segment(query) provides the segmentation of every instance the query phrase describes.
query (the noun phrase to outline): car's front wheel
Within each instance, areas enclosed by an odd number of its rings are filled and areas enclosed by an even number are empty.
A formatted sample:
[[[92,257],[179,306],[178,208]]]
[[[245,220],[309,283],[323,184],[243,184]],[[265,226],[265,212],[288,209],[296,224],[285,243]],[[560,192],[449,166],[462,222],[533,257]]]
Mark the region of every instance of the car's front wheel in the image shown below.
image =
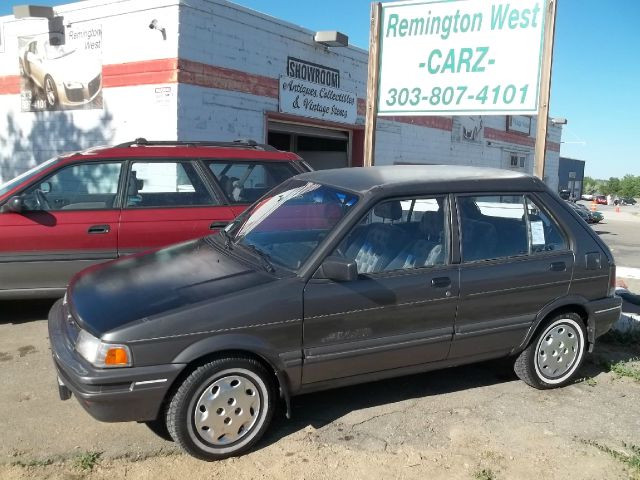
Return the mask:
[[[50,75],[46,75],[44,82],[44,87],[46,103],[48,109],[54,109],[58,104],[58,97],[57,88],[55,83],[53,79]]]
[[[199,459],[210,461],[241,454],[250,449],[260,438],[266,430],[271,420],[275,406],[273,376],[257,361],[250,358],[233,357],[217,359],[201,366],[192,372],[177,389],[171,400],[166,413],[167,426],[172,438],[188,453]]]
[[[570,382],[584,360],[586,348],[586,338],[583,320],[578,314],[571,312],[556,315],[544,326],[526,349],[522,351],[515,361],[514,370],[518,377],[530,386],[540,389],[547,389],[565,386]]]

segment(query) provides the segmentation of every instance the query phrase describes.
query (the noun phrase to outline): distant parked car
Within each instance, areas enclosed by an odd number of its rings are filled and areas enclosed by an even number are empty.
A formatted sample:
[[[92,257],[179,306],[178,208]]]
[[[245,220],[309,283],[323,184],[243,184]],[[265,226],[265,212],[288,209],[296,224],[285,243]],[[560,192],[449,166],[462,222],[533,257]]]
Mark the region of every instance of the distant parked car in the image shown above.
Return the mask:
[[[581,197],[582,200],[586,200],[589,201],[593,200],[593,194],[583,194]]]
[[[576,203],[567,201],[568,205],[578,213],[586,222],[591,224],[598,223],[604,219],[603,214],[597,211],[591,211],[585,206],[581,204]]]
[[[632,197],[620,197],[620,204],[623,205],[634,205],[638,202]]]
[[[597,195],[595,198],[596,203],[599,204],[607,205],[607,197],[603,195]]]
[[[562,189],[561,191],[560,189],[559,195],[562,199],[567,200],[569,200],[571,195],[571,191],[567,189]]]

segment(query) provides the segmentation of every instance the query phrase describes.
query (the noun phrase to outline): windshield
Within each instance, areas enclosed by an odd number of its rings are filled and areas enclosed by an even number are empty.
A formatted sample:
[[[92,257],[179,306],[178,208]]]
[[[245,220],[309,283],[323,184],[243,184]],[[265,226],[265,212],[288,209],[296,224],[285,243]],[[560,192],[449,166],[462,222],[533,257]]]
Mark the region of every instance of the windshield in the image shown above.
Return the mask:
[[[271,192],[234,221],[226,229],[234,245],[244,247],[255,252],[272,264],[291,270],[298,270],[322,241],[347,214],[359,199],[356,195],[318,184],[297,180],[289,180]]]
[[[19,184],[32,178],[59,160],[57,157],[54,157],[20,175],[5,183],[0,186],[0,196],[4,195],[11,190],[15,188]]]
[[[75,51],[75,48],[67,44],[56,45],[52,45],[48,42],[45,42],[44,47],[45,45],[45,50],[47,58],[51,60],[57,59],[69,55]]]

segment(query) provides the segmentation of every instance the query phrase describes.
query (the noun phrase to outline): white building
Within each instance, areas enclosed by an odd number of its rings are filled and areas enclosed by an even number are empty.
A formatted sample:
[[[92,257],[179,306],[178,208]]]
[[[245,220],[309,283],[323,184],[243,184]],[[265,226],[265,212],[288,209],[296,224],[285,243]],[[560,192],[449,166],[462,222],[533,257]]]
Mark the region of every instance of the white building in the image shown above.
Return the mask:
[[[316,168],[362,165],[368,52],[355,47],[329,48],[314,41],[314,32],[222,0],[91,0],[53,8],[56,19],[0,17],[0,180],[5,180],[56,154],[102,144],[113,144],[141,137],[157,140],[229,140],[247,138],[297,152]],[[475,165],[510,168],[532,173],[536,121],[527,117],[484,116],[478,117],[387,117],[378,119],[375,165],[401,163],[435,163]],[[550,188],[557,189],[561,127],[550,125],[545,177]]]

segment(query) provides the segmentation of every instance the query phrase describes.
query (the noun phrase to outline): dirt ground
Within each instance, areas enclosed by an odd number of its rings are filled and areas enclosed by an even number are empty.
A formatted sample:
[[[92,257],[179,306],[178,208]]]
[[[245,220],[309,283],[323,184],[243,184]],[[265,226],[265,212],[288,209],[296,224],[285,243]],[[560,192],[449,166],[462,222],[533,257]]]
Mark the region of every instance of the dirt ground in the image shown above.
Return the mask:
[[[280,413],[255,451],[243,457],[212,463],[199,462],[181,453],[173,443],[161,440],[140,424],[102,424],[89,417],[75,400],[59,402],[48,344],[44,316],[48,307],[46,302],[25,314],[23,304],[4,305],[4,313],[10,312],[11,322],[0,321],[0,479],[68,479],[227,478],[250,479],[258,478],[313,479],[333,478],[508,479],[570,478],[575,479],[640,479],[640,381],[624,369],[640,369],[640,347],[601,343],[582,368],[579,381],[565,389],[538,391],[515,379],[508,361],[485,363],[308,395],[293,399],[293,419],[287,420]]]

